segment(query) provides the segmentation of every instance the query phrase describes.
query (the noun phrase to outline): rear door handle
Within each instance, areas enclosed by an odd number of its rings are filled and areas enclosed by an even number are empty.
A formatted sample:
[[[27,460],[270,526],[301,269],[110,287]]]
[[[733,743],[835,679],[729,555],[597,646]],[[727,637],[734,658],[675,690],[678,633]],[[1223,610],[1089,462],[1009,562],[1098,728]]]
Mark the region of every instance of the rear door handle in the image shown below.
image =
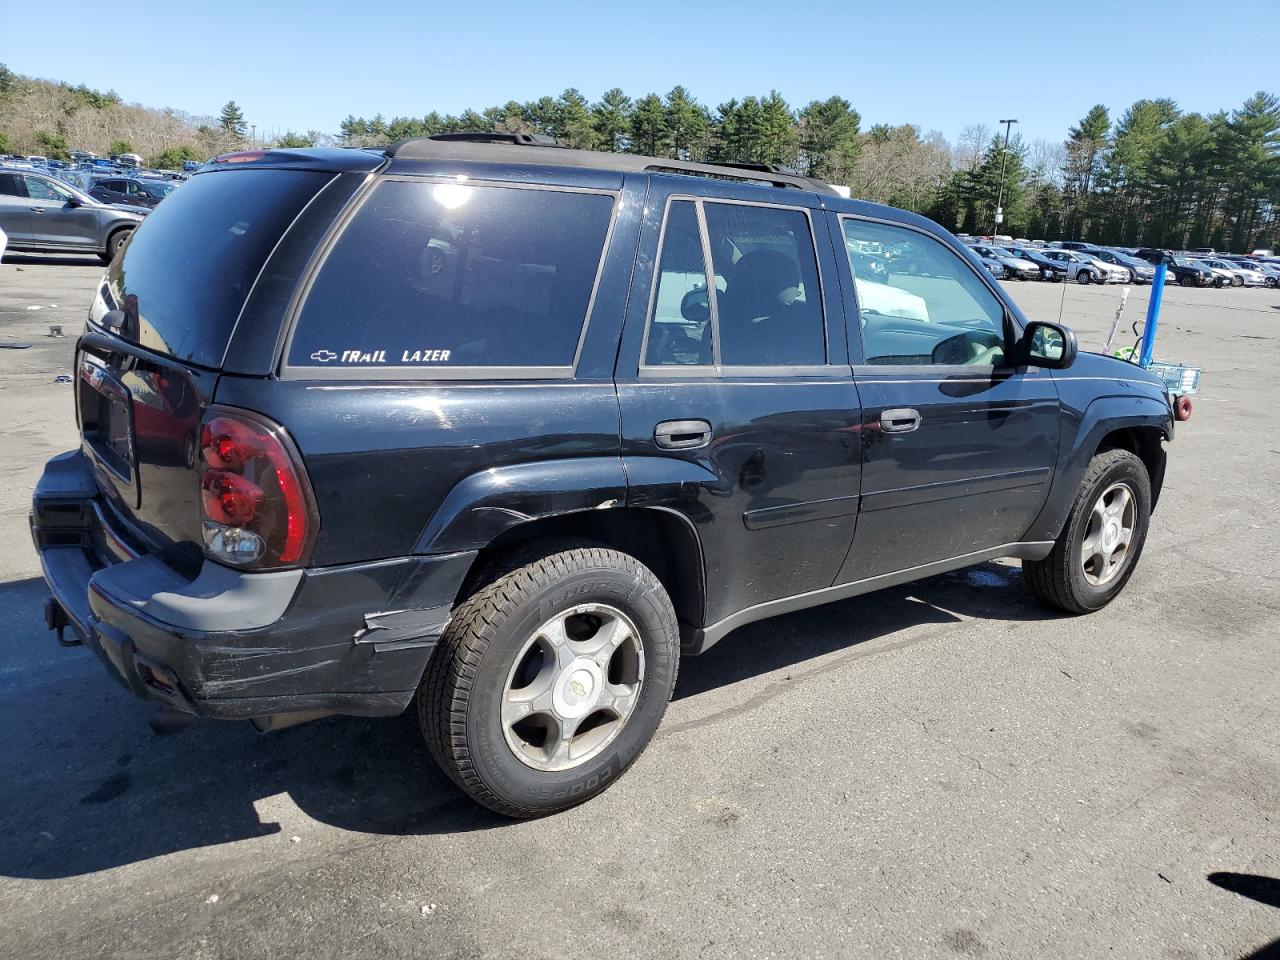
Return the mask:
[[[704,446],[711,440],[712,428],[707,420],[672,420],[659,423],[654,429],[654,442],[659,448],[677,450],[692,449]]]
[[[914,431],[918,428],[922,420],[920,413],[915,408],[890,408],[881,412],[880,423],[882,431],[886,433],[905,433]]]

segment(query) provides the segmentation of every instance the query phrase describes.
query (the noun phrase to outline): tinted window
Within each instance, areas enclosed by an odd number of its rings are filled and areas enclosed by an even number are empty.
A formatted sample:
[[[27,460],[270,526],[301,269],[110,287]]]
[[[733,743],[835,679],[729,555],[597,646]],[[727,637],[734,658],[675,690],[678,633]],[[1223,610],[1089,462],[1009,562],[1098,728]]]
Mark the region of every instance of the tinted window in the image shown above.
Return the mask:
[[[568,366],[573,363],[599,266],[613,206],[609,195],[447,183],[388,181],[378,185],[344,231],[323,264],[301,312],[289,355],[290,364],[345,366]]]
[[[9,173],[0,173],[0,195],[20,197],[26,197],[26,192],[22,178],[17,175]]]
[[[865,360],[867,364],[944,364],[997,365],[1004,360],[1004,310],[999,300],[958,254],[936,239],[897,226],[855,220],[843,220],[846,246],[854,275]],[[871,252],[878,249],[892,252],[905,234],[915,241],[910,253],[893,256]]]
[[[816,259],[808,217],[800,210],[707,202],[704,206],[713,264],[722,361],[723,365],[808,365],[825,363],[825,342]]]
[[[293,171],[247,169],[198,175],[144,221],[108,273],[116,299],[127,315],[125,332],[146,347],[204,366],[220,366],[239,312],[270,251],[307,201],[331,178],[330,174]]]
[[[681,200],[671,203],[664,229],[653,308],[646,346],[645,363],[652,365],[704,365],[713,363],[712,338],[706,264],[694,202]]]

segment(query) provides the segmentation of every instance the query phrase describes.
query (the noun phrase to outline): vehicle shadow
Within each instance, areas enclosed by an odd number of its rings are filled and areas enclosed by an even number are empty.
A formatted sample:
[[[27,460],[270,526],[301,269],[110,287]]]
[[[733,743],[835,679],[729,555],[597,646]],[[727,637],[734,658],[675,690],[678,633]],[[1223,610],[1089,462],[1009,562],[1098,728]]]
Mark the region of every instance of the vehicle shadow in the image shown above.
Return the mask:
[[[107,679],[98,660],[85,648],[59,649],[39,620],[46,589],[39,578],[0,584],[0,621],[21,625],[0,650],[0,753],[7,769],[0,782],[0,875],[36,879],[77,876],[184,850],[307,829],[288,801],[316,821],[350,831],[392,836],[464,832],[501,826],[510,822],[471,803],[436,767],[424,748],[412,713],[390,720],[331,718],[262,736],[245,724],[196,723],[177,735],[159,736],[148,726],[155,710]],[[686,698],[922,624],[956,622],[957,614],[1031,621],[1054,615],[1025,598],[1015,569],[987,566],[752,625],[735,632],[705,656],[685,661],[675,697]]]
[[[1259,875],[1228,872],[1216,872],[1208,875],[1206,879],[1212,884],[1220,888],[1274,908],[1280,908],[1280,879]],[[1241,960],[1280,960],[1280,937],[1242,957]]]

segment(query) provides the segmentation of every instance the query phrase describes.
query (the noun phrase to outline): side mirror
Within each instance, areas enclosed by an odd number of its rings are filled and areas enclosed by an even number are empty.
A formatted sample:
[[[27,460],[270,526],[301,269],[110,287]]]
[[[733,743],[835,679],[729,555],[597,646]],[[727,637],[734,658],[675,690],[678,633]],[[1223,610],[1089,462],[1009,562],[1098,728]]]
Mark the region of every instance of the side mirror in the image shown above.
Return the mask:
[[[1067,327],[1052,322],[1034,321],[1027,325],[1019,342],[1019,349],[1022,364],[1055,369],[1064,369],[1071,366],[1078,354],[1077,340],[1073,332]]]
[[[69,208],[77,208],[83,206],[82,201],[75,197],[70,197],[65,201],[65,206]]]

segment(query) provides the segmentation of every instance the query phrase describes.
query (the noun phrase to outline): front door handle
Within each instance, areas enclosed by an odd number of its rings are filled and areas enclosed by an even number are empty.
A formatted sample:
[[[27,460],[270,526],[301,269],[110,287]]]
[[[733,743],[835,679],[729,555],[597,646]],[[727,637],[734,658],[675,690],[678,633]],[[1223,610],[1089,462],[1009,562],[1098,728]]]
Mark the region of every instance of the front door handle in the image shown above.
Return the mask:
[[[880,418],[881,430],[886,433],[905,433],[915,431],[920,425],[922,418],[918,410],[911,408],[893,408],[882,411]]]
[[[695,449],[706,445],[711,440],[712,428],[707,420],[672,420],[659,423],[654,429],[654,442],[659,448],[675,450]]]
[[[42,214],[45,212],[45,208],[41,207],[32,207],[28,209],[34,213],[38,214]]]

